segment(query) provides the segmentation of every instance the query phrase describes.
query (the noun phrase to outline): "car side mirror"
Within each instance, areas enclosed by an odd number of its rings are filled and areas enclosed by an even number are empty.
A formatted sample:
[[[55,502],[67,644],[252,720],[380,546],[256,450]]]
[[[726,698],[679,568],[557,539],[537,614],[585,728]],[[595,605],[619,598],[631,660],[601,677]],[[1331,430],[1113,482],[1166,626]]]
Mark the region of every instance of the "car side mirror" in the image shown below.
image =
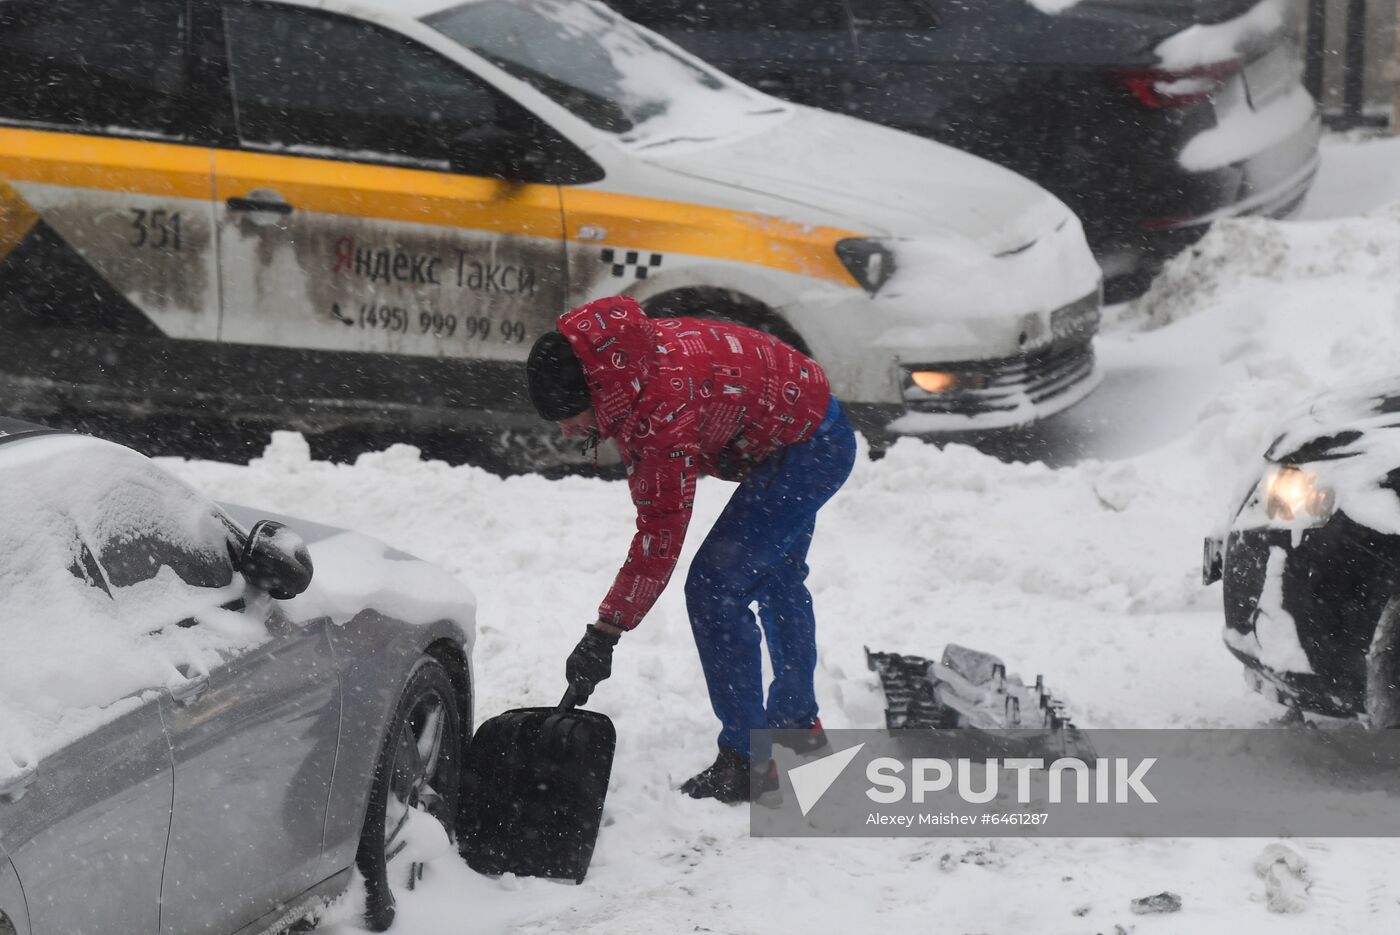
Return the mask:
[[[254,525],[243,548],[240,560],[240,570],[246,580],[278,600],[286,600],[301,594],[308,588],[313,576],[313,565],[308,548],[301,536],[283,524],[269,520],[262,520]]]

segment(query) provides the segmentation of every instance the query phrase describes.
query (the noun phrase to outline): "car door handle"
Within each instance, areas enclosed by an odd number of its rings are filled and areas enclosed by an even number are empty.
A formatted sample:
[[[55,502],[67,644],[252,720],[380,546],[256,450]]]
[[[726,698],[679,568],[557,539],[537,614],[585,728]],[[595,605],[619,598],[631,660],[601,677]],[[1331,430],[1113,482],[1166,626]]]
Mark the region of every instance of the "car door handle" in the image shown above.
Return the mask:
[[[284,201],[274,197],[263,196],[261,197],[231,197],[227,199],[226,204],[230,210],[244,212],[266,212],[287,216],[293,212],[293,206]]]
[[[24,768],[18,773],[0,780],[0,801],[7,802],[14,802],[18,801],[37,776],[37,766],[31,765]]]
[[[171,697],[177,704],[187,704],[198,698],[209,688],[209,675],[205,673],[194,673],[187,676],[185,682],[167,688]]]

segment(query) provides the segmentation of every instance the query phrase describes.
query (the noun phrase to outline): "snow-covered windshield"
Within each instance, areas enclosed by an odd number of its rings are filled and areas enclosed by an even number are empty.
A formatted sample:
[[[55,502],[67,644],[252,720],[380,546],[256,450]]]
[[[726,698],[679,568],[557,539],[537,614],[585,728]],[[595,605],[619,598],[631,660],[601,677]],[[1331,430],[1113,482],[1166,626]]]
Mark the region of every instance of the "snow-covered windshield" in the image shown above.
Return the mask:
[[[425,23],[528,83],[593,126],[639,148],[686,142],[709,142],[757,131],[790,108],[745,86],[670,48],[665,42],[591,0],[474,0],[424,19]]]

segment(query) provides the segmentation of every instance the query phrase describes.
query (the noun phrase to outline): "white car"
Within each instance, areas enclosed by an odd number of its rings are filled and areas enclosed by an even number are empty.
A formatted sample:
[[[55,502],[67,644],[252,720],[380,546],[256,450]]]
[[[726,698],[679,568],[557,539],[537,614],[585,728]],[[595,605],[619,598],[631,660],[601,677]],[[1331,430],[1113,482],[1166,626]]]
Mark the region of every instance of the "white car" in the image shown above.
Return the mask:
[[[632,293],[652,315],[718,315],[770,330],[808,351],[828,369],[836,393],[864,428],[917,433],[1016,426],[1069,406],[1092,389],[1101,277],[1076,217],[1052,195],[1005,169],[927,140],[770,97],[731,79],[591,0],[358,3],[347,0],[0,0],[0,292],[0,389],[17,415],[104,411],[264,420],[313,432],[366,425],[454,429],[532,424],[520,366],[533,339],[568,308],[607,294]]]

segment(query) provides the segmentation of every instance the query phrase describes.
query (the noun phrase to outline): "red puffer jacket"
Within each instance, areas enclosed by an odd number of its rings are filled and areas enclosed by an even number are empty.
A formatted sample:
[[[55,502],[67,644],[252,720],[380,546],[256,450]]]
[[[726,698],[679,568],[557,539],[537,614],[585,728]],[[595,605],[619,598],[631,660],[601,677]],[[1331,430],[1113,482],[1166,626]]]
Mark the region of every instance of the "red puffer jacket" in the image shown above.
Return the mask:
[[[768,334],[742,326],[687,318],[649,320],[635,300],[621,296],[596,300],[561,316],[557,324],[583,365],[603,438],[614,438],[622,454],[637,515],[637,530],[624,565],[599,609],[599,618],[627,630],[636,626],[655,603],[674,570],[692,512],[696,479],[701,472],[737,480],[779,448],[808,439],[824,419],[831,395],[827,376],[814,361]]]

